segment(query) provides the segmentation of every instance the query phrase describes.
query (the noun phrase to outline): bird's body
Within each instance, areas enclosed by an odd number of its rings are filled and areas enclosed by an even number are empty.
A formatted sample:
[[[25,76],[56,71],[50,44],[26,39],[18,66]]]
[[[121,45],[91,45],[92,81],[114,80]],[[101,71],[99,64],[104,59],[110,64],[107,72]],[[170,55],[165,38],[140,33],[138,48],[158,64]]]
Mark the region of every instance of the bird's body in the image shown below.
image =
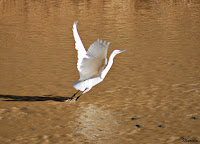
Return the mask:
[[[93,77],[95,78],[85,79],[87,80],[78,81],[74,82],[73,85],[76,90],[84,91],[84,93],[88,92],[92,87],[103,81],[104,80],[100,77]]]
[[[110,69],[113,63],[113,60],[116,55],[127,50],[114,50],[110,56],[110,57],[107,65],[107,61],[107,51],[110,43],[103,42],[100,40],[95,41],[89,48],[87,52],[86,51],[78,34],[77,27],[77,23],[76,21],[73,25],[73,34],[75,42],[75,48],[77,51],[77,58],[78,56],[77,66],[78,72],[79,70],[80,77],[79,81],[74,82],[73,85],[76,90],[78,90],[78,92],[74,94],[71,98],[73,98],[79,91],[83,91],[83,93],[79,96],[76,99],[76,100],[83,94],[87,92],[94,86],[103,81],[103,80]],[[106,67],[104,70],[105,65]]]

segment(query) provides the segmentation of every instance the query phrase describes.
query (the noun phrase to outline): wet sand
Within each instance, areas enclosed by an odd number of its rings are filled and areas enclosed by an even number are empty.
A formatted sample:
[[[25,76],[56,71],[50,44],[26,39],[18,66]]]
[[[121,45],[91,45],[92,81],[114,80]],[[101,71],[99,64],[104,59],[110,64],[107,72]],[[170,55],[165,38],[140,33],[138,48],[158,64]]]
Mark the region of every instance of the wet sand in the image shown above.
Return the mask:
[[[200,22],[200,3],[196,1],[178,1],[174,2],[150,1],[130,1],[126,3],[122,1],[105,2],[99,1],[64,1],[60,0],[51,2],[19,1],[0,1],[0,24],[0,144],[80,144],[156,144],[200,143],[200,49]],[[75,20],[79,20],[78,30],[86,49],[98,38],[111,42],[108,51],[108,56],[115,49],[129,49],[128,51],[116,56],[114,64],[103,82],[94,87],[76,102],[65,101],[76,92],[72,85],[73,81],[77,81],[79,76],[76,66],[76,54],[72,32],[72,25]]]

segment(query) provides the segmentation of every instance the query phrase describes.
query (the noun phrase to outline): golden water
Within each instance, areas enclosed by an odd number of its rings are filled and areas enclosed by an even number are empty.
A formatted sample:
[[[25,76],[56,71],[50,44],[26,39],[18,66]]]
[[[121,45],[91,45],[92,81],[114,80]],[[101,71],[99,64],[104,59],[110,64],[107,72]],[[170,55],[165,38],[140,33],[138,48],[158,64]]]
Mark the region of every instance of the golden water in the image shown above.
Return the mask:
[[[56,143],[60,144],[73,143],[100,143],[112,144],[164,143],[183,143],[183,138],[200,141],[200,103],[200,2],[195,0],[162,1],[158,0],[118,0],[114,1],[106,0],[54,0],[48,1],[18,0],[0,0],[0,106],[0,143],[10,144],[27,143]],[[61,102],[64,98],[72,96],[75,91],[72,85],[73,81],[77,81],[79,76],[76,66],[77,58],[72,31],[72,24],[78,19],[78,30],[86,50],[97,38],[111,42],[108,52],[108,56],[115,49],[128,49],[128,51],[116,56],[114,63],[105,80],[80,98],[77,102]],[[130,118],[140,118],[135,120]],[[136,125],[140,125],[139,129]]]

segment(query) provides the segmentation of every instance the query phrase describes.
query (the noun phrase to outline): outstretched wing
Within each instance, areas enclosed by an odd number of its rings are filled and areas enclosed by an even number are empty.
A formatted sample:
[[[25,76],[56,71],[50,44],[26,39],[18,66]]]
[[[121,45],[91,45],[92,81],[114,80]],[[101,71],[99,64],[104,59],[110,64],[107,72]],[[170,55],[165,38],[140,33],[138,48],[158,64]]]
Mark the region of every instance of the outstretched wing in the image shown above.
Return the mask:
[[[102,71],[103,71],[104,67],[107,63],[107,53],[108,47],[110,43],[109,42],[106,44],[105,40],[104,43],[101,41],[97,40],[90,46],[86,54],[86,56],[87,57],[83,58],[80,69],[82,70],[79,72],[80,76],[80,79],[78,80],[84,80],[89,78],[96,77],[100,76]]]
[[[77,68],[80,73],[81,69],[81,64],[83,59],[86,55],[86,51],[80,38],[77,30],[77,25],[78,21],[77,21],[75,22],[74,22],[73,27],[72,31],[73,29],[73,34],[75,42],[75,48],[77,51],[77,55],[78,59],[77,64]]]

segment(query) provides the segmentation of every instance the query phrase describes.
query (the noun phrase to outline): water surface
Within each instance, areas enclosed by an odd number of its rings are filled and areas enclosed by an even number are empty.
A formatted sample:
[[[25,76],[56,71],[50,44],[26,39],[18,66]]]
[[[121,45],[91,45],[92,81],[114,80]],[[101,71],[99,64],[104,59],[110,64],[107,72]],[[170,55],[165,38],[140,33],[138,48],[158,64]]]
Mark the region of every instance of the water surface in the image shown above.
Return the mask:
[[[200,129],[199,121],[200,99],[200,2],[193,0],[164,1],[158,0],[128,0],[124,1],[96,0],[91,1],[71,0],[36,1],[30,0],[9,1],[2,0],[0,4],[0,90],[1,97],[0,106],[0,124],[2,128],[0,132],[2,143],[73,143],[178,143],[183,142],[182,137],[200,141],[199,133]],[[103,82],[96,86],[76,102],[67,103],[56,101],[72,95],[75,91],[72,85],[73,81],[77,81],[79,76],[76,66],[77,59],[72,31],[72,24],[78,19],[78,30],[86,50],[97,38],[111,42],[108,52],[108,56],[115,49],[128,49],[128,51],[116,56],[113,66]],[[135,117],[140,119],[130,120]]]

